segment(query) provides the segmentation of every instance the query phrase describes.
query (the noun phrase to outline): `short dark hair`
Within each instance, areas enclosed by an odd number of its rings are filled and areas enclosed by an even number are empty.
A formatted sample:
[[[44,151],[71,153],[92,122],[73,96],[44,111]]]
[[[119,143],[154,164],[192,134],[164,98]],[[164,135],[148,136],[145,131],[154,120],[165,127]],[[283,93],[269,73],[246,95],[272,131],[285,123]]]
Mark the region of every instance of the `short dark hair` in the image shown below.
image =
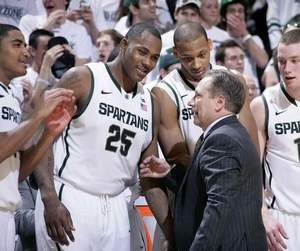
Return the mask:
[[[245,0],[232,0],[230,1],[222,1],[221,4],[220,13],[222,18],[225,18],[227,12],[228,6],[232,5],[233,4],[238,4],[238,3],[244,6],[245,19],[247,15],[247,5]]]
[[[212,80],[210,84],[209,91],[212,97],[216,97],[218,95],[223,95],[225,98],[225,109],[235,114],[238,114],[242,108],[244,103],[246,93],[243,84],[238,76],[226,70],[211,70],[206,73],[204,77],[211,77]]]
[[[146,32],[147,32],[161,40],[161,35],[160,33],[151,23],[147,22],[142,22],[136,24],[131,27],[125,36],[126,39],[129,40],[140,38],[143,33]]]
[[[98,38],[104,35],[109,35],[114,42],[114,46],[120,45],[119,44],[123,37],[123,35],[122,35],[117,31],[113,29],[105,29],[107,30],[103,30],[98,33],[97,38]]]
[[[178,43],[180,43],[184,42],[185,43],[193,41],[199,38],[200,37],[204,37],[207,41],[208,39],[207,34],[205,30],[200,23],[196,22],[187,22],[182,24],[177,27],[174,33],[174,43],[175,47]]]
[[[8,35],[6,34],[10,31],[15,30],[21,31],[20,30],[18,27],[8,24],[6,24],[0,23],[0,43],[2,39]]]
[[[238,43],[231,39],[228,39],[223,42],[216,48],[215,59],[216,62],[219,61],[223,63],[224,63],[225,59],[225,50],[228,48],[238,47],[239,48],[243,51],[243,49]]]
[[[45,36],[54,37],[54,33],[50,31],[43,29],[37,29],[32,32],[31,33],[29,36],[29,45],[34,48],[36,49],[37,47],[38,42],[38,38],[41,36]]]
[[[291,30],[283,34],[279,42],[280,43],[282,43],[288,45],[298,43],[300,43],[300,29],[293,29],[295,30]]]

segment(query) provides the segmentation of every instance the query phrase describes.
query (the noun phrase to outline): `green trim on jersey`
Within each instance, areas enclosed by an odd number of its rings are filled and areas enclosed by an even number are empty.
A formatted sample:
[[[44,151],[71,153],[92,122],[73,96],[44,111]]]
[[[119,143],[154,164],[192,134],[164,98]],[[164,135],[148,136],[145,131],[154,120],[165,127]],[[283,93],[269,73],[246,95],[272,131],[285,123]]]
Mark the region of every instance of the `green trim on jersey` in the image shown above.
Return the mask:
[[[291,97],[287,92],[284,86],[283,82],[280,82],[280,87],[283,93],[289,101],[291,103],[296,106],[297,106],[297,104],[294,98]]]
[[[91,100],[94,90],[94,77],[92,72],[90,68],[87,65],[87,68],[89,71],[91,75],[91,86],[88,98],[87,98],[86,102],[82,108],[79,113],[74,116],[73,115],[73,119],[76,119],[81,116],[88,106]]]
[[[180,115],[179,104],[179,100],[175,90],[174,89],[171,84],[170,84],[164,80],[161,80],[162,83],[166,84],[172,92],[174,96],[176,101],[177,119],[178,120]]]
[[[71,121],[70,121],[68,125],[65,133],[64,140],[66,147],[66,155],[63,161],[62,165],[59,169],[58,176],[61,177],[63,171],[66,165],[67,161],[69,158],[70,154],[69,149],[69,145],[67,139],[67,138],[69,134],[69,132]]]
[[[268,133],[269,117],[269,110],[268,105],[266,100],[266,96],[265,98],[264,94],[261,95],[265,109],[265,128],[264,128],[266,136],[266,141],[268,141],[269,137]]]
[[[120,92],[122,95],[122,88],[118,81],[116,80],[107,64],[105,64],[106,69],[111,79],[117,88]],[[138,85],[136,82],[135,88],[132,93],[132,98],[134,98],[136,96],[137,92]]]

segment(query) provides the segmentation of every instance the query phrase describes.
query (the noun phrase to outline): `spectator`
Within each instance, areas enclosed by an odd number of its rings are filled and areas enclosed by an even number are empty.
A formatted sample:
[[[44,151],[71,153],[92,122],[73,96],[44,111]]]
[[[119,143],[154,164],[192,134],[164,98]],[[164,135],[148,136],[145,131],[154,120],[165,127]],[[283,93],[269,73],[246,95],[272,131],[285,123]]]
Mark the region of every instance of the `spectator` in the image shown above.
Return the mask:
[[[254,78],[256,84],[259,88],[259,83],[257,75],[257,68],[262,69],[265,67],[268,61],[268,57],[261,40],[258,36],[252,36],[248,31],[246,25],[246,5],[244,0],[221,0],[221,16],[224,23],[225,23],[226,29],[231,38],[238,42],[243,49],[246,55],[245,60],[245,74],[250,77]]]
[[[129,9],[129,11],[128,15],[121,18],[116,24],[114,29],[116,30],[124,36],[125,36],[128,31],[132,25],[142,22],[148,22],[152,23],[156,21],[157,20],[156,7],[156,0],[129,0],[123,2],[124,6],[125,7]]]
[[[107,62],[108,58],[113,50],[114,48],[118,46],[120,42],[123,37],[121,34],[116,31],[112,29],[108,29],[110,30],[104,30],[100,32],[99,33],[97,37],[96,44],[97,49],[98,53],[98,61],[103,62]]]
[[[65,37],[68,41],[74,53],[78,58],[77,64],[82,64],[87,62],[92,59],[92,42],[90,37],[87,33],[84,27],[74,22],[67,19],[66,4],[66,0],[53,0],[51,1],[43,0],[43,3],[46,10],[47,15],[41,15],[35,16],[29,15],[25,15],[20,21],[19,27],[23,33],[27,42],[31,32],[38,28],[42,28],[53,32],[57,36],[61,36]]]
[[[174,16],[176,23],[176,27],[186,22],[200,22],[200,10],[201,4],[200,0],[177,0],[175,9]],[[175,29],[172,29],[162,35],[162,54],[171,53],[171,51],[174,45],[173,37],[174,35]]]
[[[215,26],[219,23],[220,19],[219,5],[218,0],[201,0],[200,17],[200,22],[203,27],[206,31],[208,38],[212,39],[213,45],[212,43],[213,46],[210,55],[211,55],[210,60],[211,64],[215,64],[215,51],[217,46],[222,42],[228,39],[229,39],[229,34],[225,31]]]
[[[36,1],[34,0],[25,0],[21,1],[17,0],[1,0],[0,7],[0,23],[9,24],[16,26],[18,26],[20,20],[22,16],[29,14],[33,15],[37,15],[38,14],[37,10]]]
[[[268,5],[267,14],[267,22],[269,37],[271,48],[271,49],[275,49],[277,46],[283,31],[285,25],[291,17],[295,16],[295,15],[299,14],[300,10],[300,2],[296,0],[267,0]]]
[[[232,70],[235,70],[243,74],[246,81],[247,86],[248,86],[250,102],[252,99],[260,95],[259,88],[255,85],[255,81],[250,77],[245,75],[244,72],[244,62],[245,54],[243,50],[240,45],[233,40],[228,40],[223,42],[222,42],[218,48],[217,46],[215,57],[216,63],[225,67]]]

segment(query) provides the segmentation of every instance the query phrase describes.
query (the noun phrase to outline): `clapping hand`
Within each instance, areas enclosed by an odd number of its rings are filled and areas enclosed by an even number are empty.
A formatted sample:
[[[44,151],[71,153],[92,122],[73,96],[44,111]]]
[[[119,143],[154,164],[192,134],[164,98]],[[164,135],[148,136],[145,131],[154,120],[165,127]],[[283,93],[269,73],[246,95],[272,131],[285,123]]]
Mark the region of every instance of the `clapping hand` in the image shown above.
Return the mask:
[[[51,114],[47,116],[45,121],[46,125],[46,127],[45,127],[48,132],[49,133],[55,136],[55,137],[60,134],[62,130],[66,127],[75,113],[77,108],[75,104],[75,99],[74,97],[69,101],[62,101],[62,102],[58,104]]]

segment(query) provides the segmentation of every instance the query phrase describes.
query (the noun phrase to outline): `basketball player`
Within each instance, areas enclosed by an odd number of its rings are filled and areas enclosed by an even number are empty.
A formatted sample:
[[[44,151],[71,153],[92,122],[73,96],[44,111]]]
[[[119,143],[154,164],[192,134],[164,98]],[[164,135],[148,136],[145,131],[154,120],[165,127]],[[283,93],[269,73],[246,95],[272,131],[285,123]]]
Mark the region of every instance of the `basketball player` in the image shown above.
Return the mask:
[[[218,66],[213,66],[209,63],[211,46],[211,42],[201,24],[194,22],[187,22],[178,26],[174,34],[174,47],[173,49],[174,55],[180,60],[181,70],[176,69],[169,73],[152,91],[156,95],[161,111],[161,116],[158,136],[160,145],[166,159],[169,163],[177,165],[172,170],[172,174],[174,178],[184,175],[186,169],[189,165],[196,143],[202,133],[202,129],[193,123],[193,113],[191,108],[187,103],[194,95],[196,86],[206,72],[211,68],[225,68]],[[257,137],[255,123],[250,111],[248,95],[239,117],[240,121],[247,129],[252,138],[257,144]],[[173,191],[177,189],[173,184],[168,183],[169,187]]]
[[[277,49],[278,66],[283,81],[272,87],[266,89],[262,96],[255,99],[251,104],[251,108],[256,120],[258,130],[259,142],[264,165],[265,177],[265,192],[264,190],[265,204],[263,207],[263,218],[267,234],[268,245],[270,250],[282,250],[286,249],[290,251],[300,250],[300,242],[299,238],[300,224],[300,210],[299,189],[300,167],[300,111],[299,107],[300,103],[300,29],[295,29],[283,34]]]
[[[19,101],[10,84],[12,79],[26,74],[26,65],[29,55],[25,47],[24,37],[18,28],[14,26],[6,24],[0,24],[0,178],[0,223],[1,227],[0,242],[0,251],[14,251],[15,237],[14,211],[21,206],[22,201],[18,188],[18,181],[24,180],[31,172],[33,168],[52,144],[57,134],[59,134],[68,121],[61,120],[59,126],[52,124],[52,128],[47,127],[40,141],[34,146],[26,150],[22,148],[44,122],[46,118],[55,108],[62,101],[70,101],[72,96],[72,91],[60,89],[50,91],[41,98],[36,110],[26,121],[21,122],[22,115]],[[69,116],[64,118],[70,119]]]
[[[178,26],[174,34],[174,46],[173,51],[175,56],[179,59],[181,66],[180,70],[174,70],[167,75],[152,91],[156,94],[162,114],[160,121],[159,134],[159,141],[165,157],[169,163],[174,163],[178,165],[187,167],[191,156],[194,151],[195,145],[203,130],[193,124],[193,113],[191,108],[187,103],[194,95],[195,87],[202,78],[206,71],[212,68],[216,68],[221,66],[213,66],[209,63],[210,55],[210,51],[212,47],[211,40],[207,38],[206,32],[200,24],[195,22],[188,22]],[[242,123],[248,130],[253,139],[256,141],[256,128],[253,128],[254,121],[250,111],[249,102],[248,97],[240,114],[239,118]]]
[[[161,38],[159,33],[151,24],[139,23],[131,28],[120,44],[120,52],[116,59],[108,64],[94,63],[72,69],[65,74],[58,84],[59,87],[64,87],[74,91],[78,111],[68,126],[54,146],[54,183],[53,179],[53,166],[49,165],[48,169],[40,169],[35,173],[40,190],[40,196],[37,200],[36,213],[36,230],[38,250],[130,250],[130,232],[127,207],[127,202],[121,193],[130,185],[136,182],[138,162],[151,154],[157,155],[157,127],[159,116],[159,110],[155,100],[148,90],[138,83],[154,68],[160,54],[161,46]],[[167,208],[168,201],[161,189],[152,185],[153,181],[144,179],[142,183],[145,193],[154,214],[169,238],[171,230]]]

